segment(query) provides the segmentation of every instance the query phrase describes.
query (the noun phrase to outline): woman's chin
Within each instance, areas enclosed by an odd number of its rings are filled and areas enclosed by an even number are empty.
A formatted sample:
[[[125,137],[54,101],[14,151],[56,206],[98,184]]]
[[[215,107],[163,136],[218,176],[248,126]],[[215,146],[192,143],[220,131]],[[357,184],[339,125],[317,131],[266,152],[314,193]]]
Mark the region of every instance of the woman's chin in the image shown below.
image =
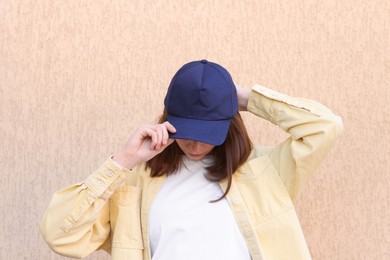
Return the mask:
[[[203,154],[186,154],[186,157],[191,160],[200,160],[204,158],[206,156]]]

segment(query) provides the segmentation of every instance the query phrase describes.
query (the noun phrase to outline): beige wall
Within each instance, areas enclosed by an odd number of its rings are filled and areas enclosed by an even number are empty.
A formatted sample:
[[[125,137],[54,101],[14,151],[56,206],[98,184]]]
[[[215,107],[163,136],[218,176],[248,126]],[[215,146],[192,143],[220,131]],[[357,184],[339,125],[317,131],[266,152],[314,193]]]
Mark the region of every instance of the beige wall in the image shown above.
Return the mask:
[[[2,0],[0,4],[0,167],[2,171],[1,186],[0,259],[63,259],[51,252],[41,239],[38,228],[40,219],[51,195],[55,190],[83,179],[111,154],[120,147],[134,128],[142,122],[153,122],[161,110],[166,89],[173,74],[184,62],[205,58],[223,64],[231,73],[235,81],[248,88],[257,83],[294,95],[319,100],[344,118],[345,133],[312,179],[300,198],[297,209],[312,254],[315,259],[390,259],[389,161],[390,93],[390,2],[386,0],[369,1],[335,0],[271,1],[240,0],[218,1],[156,1],[104,0],[100,1]],[[246,115],[245,119],[255,144],[273,145],[281,141],[287,136],[271,124]],[[103,252],[94,254],[88,259],[110,259]]]

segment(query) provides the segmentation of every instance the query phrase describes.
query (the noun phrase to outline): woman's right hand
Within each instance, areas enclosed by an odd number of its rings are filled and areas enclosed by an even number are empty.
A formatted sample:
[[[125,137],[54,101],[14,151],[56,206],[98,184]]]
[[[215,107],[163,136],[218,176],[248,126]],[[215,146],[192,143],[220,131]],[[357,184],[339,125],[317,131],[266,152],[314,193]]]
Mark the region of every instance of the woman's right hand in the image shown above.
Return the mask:
[[[137,164],[142,163],[149,160],[155,156],[160,153],[168,146],[173,143],[174,139],[169,139],[169,132],[173,133],[177,132],[173,125],[166,121],[165,123],[154,125],[141,125],[133,134],[128,140],[122,149],[118,153],[114,155],[112,159],[122,166],[130,169],[134,168]]]

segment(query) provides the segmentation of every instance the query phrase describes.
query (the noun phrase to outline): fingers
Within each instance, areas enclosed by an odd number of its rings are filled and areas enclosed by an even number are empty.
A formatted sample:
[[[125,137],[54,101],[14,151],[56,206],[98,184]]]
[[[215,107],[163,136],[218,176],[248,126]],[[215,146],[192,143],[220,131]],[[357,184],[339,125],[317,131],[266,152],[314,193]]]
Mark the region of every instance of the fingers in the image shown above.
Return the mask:
[[[157,128],[158,138],[157,143],[155,147],[155,149],[159,150],[160,148],[168,145],[169,139],[169,132],[175,133],[176,131],[176,130],[173,125],[166,121],[166,122],[163,123],[156,126]],[[173,141],[169,143],[170,145]]]
[[[163,125],[165,131],[163,131],[163,138],[162,142],[164,145],[168,144],[169,137],[169,133],[175,133],[176,131],[175,127],[167,121],[162,124],[162,127]]]
[[[172,124],[167,121],[162,124],[166,125],[167,130],[172,133],[176,133],[176,129],[175,128]]]
[[[172,125],[168,122],[163,122],[165,123],[149,126],[145,126],[141,127],[141,133],[143,137],[143,138],[151,140],[150,145],[150,149],[153,150],[159,150],[163,147],[164,148],[168,145],[170,145],[173,141],[172,139],[171,143],[169,137],[169,132],[175,133],[177,131],[176,130],[173,125]]]
[[[156,130],[151,126],[142,126],[141,128],[140,126],[139,132],[141,136],[140,140],[142,141],[140,142],[146,142],[144,141],[150,140],[150,149],[154,149],[154,148],[158,142],[158,135]]]

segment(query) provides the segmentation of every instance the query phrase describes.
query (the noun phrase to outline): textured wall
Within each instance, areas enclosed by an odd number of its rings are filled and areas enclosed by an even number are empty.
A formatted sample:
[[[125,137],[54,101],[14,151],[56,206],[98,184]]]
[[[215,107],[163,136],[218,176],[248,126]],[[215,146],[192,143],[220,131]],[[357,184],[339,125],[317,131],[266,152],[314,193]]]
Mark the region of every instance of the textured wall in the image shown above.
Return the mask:
[[[189,1],[69,0],[65,1],[35,0],[2,0],[0,4],[0,166],[2,173],[0,184],[2,194],[0,232],[0,259],[64,259],[51,252],[42,240],[38,229],[40,219],[52,193],[60,188],[83,179],[111,154],[121,146],[135,127],[142,122],[153,122],[162,109],[162,99],[173,73],[183,64],[191,60],[205,58],[223,64],[231,73],[235,81],[248,88],[258,83],[289,94],[319,100],[344,118],[345,133],[312,179],[300,198],[297,208],[310,249],[315,259],[390,259],[389,161],[390,93],[390,0],[357,1],[347,0],[257,1],[253,0],[203,1]],[[255,144],[273,145],[281,141],[287,136],[271,124],[246,115],[246,121]],[[92,254],[88,259],[110,259],[104,252]]]

